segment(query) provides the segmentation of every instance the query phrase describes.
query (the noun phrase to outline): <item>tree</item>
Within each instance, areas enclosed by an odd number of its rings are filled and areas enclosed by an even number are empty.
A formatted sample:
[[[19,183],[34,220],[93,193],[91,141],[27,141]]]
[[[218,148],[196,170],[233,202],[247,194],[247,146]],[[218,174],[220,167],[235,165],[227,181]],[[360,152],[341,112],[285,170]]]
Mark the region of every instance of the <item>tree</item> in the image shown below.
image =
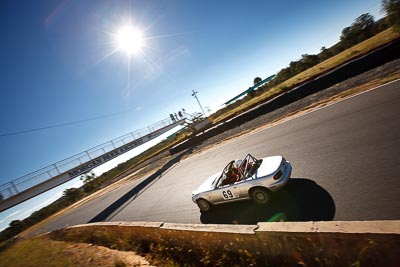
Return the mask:
[[[352,26],[352,28],[356,28],[358,32],[365,31],[370,31],[370,30],[373,26],[375,22],[374,23],[374,18],[371,14],[367,13],[359,16],[355,21]]]
[[[83,191],[78,188],[71,188],[64,190],[63,195],[66,199],[68,203],[72,203],[78,200],[83,196]]]
[[[350,26],[348,27],[343,28],[343,29],[341,33],[340,40],[343,42],[349,41],[353,38],[352,37],[351,27]]]
[[[89,193],[93,191],[98,188],[101,184],[102,183],[101,179],[98,179],[98,177],[92,171],[84,175],[82,175],[80,179],[82,180],[84,184],[82,187],[82,188],[85,193]]]
[[[359,16],[354,22],[351,26],[347,27],[342,30],[342,35],[340,36],[340,40],[348,46],[351,46],[360,42],[370,37],[374,34],[374,27],[375,23],[374,21],[374,17],[368,13]]]
[[[290,67],[286,67],[288,68],[281,69],[278,73],[275,81],[274,82],[275,86],[276,85],[288,79],[293,76],[291,72],[291,68]]]
[[[18,233],[24,230],[25,229],[27,228],[25,227],[23,222],[19,220],[14,220],[10,222],[9,226],[12,230],[14,232],[18,232]]]
[[[317,55],[313,55],[303,54],[301,60],[304,65],[303,68],[303,70],[311,67],[314,66],[319,63],[319,59]]]
[[[90,172],[85,174],[86,175],[81,175],[80,180],[82,180],[84,184],[90,183],[91,182],[95,179],[97,178],[95,174],[95,172],[94,174],[91,170]]]
[[[331,57],[332,55],[329,49],[328,49],[324,46],[322,46],[320,51],[321,51],[319,55],[318,56],[321,60],[321,61]]]
[[[254,85],[255,85],[263,80],[259,77],[256,77],[254,80]]]
[[[382,3],[382,10],[387,13],[385,14],[387,15],[386,19],[389,25],[393,25],[396,31],[400,31],[400,0],[383,0]]]

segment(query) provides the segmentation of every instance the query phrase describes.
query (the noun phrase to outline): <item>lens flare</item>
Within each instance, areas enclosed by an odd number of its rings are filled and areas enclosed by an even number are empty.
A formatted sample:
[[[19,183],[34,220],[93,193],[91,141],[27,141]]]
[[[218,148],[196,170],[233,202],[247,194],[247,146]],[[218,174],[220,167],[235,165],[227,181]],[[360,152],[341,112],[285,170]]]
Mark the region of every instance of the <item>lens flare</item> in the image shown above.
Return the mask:
[[[134,55],[140,52],[142,48],[144,45],[144,40],[143,33],[138,29],[130,25],[127,25],[122,27],[117,31],[116,38],[116,43],[117,49],[128,54],[129,55]]]

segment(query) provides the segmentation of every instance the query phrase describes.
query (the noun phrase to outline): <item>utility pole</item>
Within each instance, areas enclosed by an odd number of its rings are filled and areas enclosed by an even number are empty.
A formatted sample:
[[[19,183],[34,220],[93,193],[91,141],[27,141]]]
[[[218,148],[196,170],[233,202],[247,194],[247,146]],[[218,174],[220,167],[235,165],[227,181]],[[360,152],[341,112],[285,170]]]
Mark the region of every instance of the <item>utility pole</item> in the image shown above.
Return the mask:
[[[193,90],[191,91],[193,92],[192,95],[197,101],[201,109],[203,114],[205,115],[205,113],[203,107],[202,107],[198,98],[197,95],[198,92]]]

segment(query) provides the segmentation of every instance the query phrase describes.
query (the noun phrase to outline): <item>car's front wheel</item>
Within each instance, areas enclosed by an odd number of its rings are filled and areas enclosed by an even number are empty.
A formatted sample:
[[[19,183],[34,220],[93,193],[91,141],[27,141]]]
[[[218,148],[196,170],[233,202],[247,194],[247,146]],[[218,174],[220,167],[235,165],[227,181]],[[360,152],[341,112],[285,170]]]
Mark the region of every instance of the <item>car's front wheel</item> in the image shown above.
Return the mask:
[[[251,190],[250,195],[254,202],[255,202],[258,204],[265,204],[270,201],[271,193],[265,189],[261,188],[255,188]]]
[[[201,211],[206,212],[210,210],[211,209],[211,205],[207,200],[203,199],[199,199],[197,202],[198,206],[199,207]]]

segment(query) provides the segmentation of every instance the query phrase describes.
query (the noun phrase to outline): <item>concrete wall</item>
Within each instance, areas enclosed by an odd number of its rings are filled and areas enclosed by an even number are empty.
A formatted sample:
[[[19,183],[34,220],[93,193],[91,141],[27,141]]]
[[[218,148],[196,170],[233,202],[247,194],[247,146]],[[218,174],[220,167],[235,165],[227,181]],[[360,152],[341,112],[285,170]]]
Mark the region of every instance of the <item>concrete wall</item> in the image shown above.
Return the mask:
[[[260,223],[256,225],[190,225],[155,222],[121,222],[85,224],[54,231],[49,235],[54,239],[58,240],[86,242],[124,250],[134,250],[158,260],[167,259],[181,265],[206,266],[334,266],[380,266],[397,266],[400,261],[400,221],[338,222],[288,222]]]

